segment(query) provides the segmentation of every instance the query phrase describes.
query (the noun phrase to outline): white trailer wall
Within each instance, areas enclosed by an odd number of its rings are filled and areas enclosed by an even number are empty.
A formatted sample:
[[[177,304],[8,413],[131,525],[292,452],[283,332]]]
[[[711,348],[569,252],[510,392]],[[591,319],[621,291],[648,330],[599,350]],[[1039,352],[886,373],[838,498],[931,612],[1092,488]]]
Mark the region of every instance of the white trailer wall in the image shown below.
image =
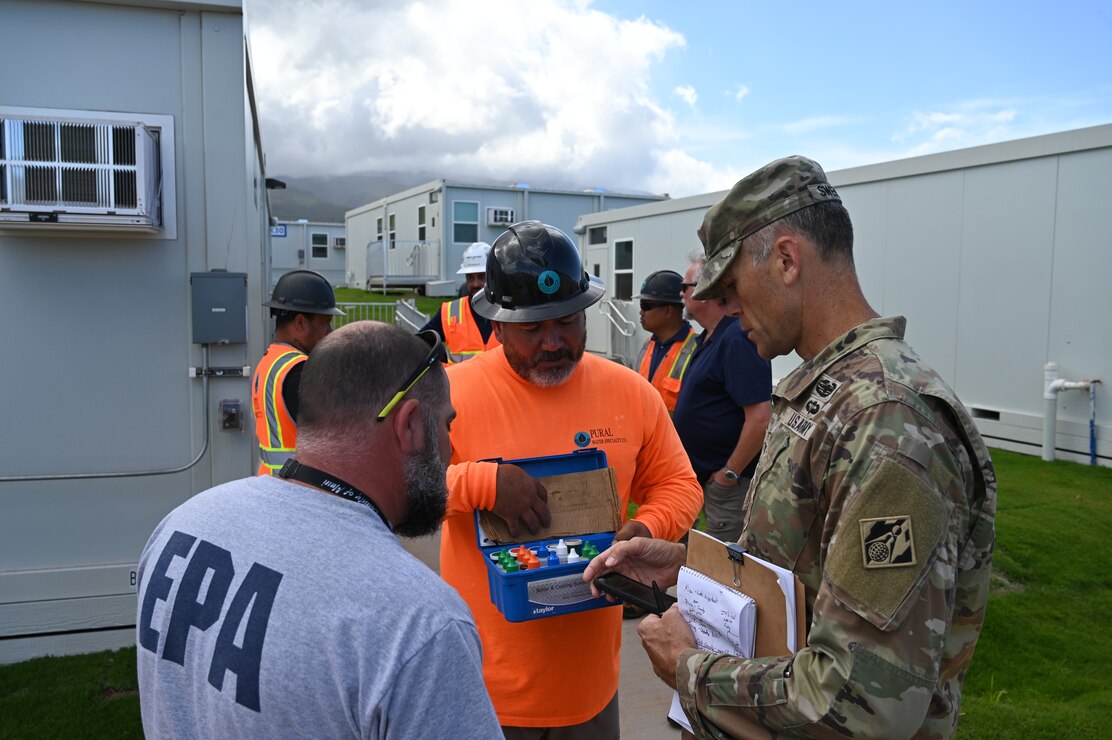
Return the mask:
[[[163,189],[173,200],[174,222],[158,234],[135,236],[108,232],[0,231],[0,311],[6,316],[0,385],[6,422],[0,428],[0,663],[51,653],[77,652],[133,644],[135,613],[134,569],[144,541],[168,511],[201,489],[254,472],[249,378],[212,378],[206,395],[202,379],[188,377],[188,368],[203,365],[204,349],[192,341],[190,273],[223,270],[246,274],[245,321],[250,342],[210,347],[209,366],[238,368],[253,364],[264,350],[263,269],[268,214],[262,159],[247,78],[243,19],[238,2],[151,2],[149,7],[49,0],[13,0],[3,5],[4,42],[0,44],[0,106],[165,116],[173,120],[172,179]],[[218,405],[222,399],[240,399],[246,415],[244,429],[222,430]]]
[[[1112,124],[1075,131],[828,173],[854,219],[856,268],[866,296],[881,315],[905,314],[910,344],[953,385],[991,445],[1037,454],[1041,444],[1044,363],[1056,361],[1067,380],[1104,379],[1097,391],[1097,452],[1100,464],[1112,466],[1112,334],[1104,324],[1112,312],[1112,215],[1102,183],[1112,163]],[[587,261],[612,272],[614,242],[625,238],[634,240],[634,287],[655,269],[686,269],[686,252],[700,246],[695,233],[707,209],[726,195],[724,191],[658,204],[581,217],[576,229]],[[1089,395],[1074,391],[1059,395],[1057,430],[1058,457],[1085,462],[1089,460]],[[599,313],[592,322],[602,328],[590,349],[607,354],[623,341]],[[800,360],[794,356],[774,360],[774,377],[785,376]],[[589,245],[589,231],[604,225],[608,231],[605,245]],[[636,321],[636,306],[618,304]],[[646,335],[637,328],[636,347]]]

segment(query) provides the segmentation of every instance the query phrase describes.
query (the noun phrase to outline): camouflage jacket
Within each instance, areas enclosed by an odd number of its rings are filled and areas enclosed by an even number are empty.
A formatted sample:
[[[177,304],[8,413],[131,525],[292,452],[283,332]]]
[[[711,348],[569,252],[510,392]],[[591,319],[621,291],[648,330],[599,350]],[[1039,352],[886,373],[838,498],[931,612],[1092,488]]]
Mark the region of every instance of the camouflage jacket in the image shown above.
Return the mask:
[[[963,679],[979,635],[988,596],[995,513],[995,473],[978,431],[951,389],[903,341],[905,319],[898,317],[871,320],[845,334],[783,380],[773,394],[774,413],[746,503],[746,524],[740,542],[755,555],[793,570],[804,583],[810,623],[806,645],[791,657],[740,658],[694,650],[683,651],[676,669],[681,702],[699,737],[951,737],[957,726]]]

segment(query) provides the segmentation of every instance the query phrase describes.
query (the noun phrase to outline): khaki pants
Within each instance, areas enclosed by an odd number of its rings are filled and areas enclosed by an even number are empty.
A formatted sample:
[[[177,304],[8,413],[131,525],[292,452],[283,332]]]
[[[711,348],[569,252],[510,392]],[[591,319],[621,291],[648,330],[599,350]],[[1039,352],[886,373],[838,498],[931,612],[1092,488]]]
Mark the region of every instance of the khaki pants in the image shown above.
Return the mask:
[[[703,510],[707,521],[706,532],[723,542],[736,543],[740,537],[744,516],[743,505],[750,481],[747,476],[738,479],[737,485],[723,486],[717,484],[710,477],[703,486],[704,502]]]

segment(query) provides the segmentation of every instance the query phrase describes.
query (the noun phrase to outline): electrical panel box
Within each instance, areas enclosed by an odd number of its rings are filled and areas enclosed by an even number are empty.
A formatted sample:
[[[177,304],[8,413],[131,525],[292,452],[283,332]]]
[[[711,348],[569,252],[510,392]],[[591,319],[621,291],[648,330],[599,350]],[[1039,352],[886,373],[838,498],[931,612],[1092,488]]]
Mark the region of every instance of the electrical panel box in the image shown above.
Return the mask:
[[[235,272],[213,271],[190,274],[192,313],[193,342],[197,344],[238,344],[247,342],[247,273]]]

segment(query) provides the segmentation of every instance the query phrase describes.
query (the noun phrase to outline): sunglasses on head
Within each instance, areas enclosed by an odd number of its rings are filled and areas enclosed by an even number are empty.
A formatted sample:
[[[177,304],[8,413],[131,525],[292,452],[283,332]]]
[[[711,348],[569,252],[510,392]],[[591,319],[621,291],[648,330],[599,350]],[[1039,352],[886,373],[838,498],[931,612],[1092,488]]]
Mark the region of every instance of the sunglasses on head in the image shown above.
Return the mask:
[[[399,390],[379,413],[376,420],[378,423],[384,421],[390,413],[427,371],[437,363],[443,361],[445,354],[442,340],[438,333],[432,330],[417,332],[419,337],[431,346],[431,351],[423,361],[402,384]]]

